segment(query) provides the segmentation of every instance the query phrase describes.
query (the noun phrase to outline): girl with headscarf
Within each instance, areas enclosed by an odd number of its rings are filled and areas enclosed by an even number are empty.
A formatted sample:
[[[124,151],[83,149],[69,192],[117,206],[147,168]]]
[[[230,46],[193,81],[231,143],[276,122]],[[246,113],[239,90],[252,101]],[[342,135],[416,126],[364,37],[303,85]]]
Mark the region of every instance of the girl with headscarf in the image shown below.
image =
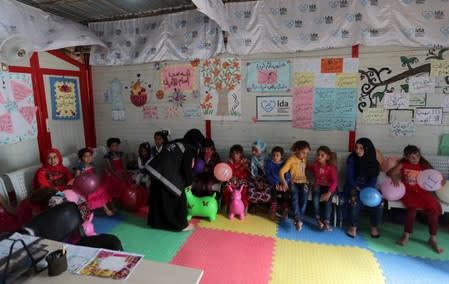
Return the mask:
[[[250,165],[250,169],[251,177],[249,180],[249,188],[248,195],[250,204],[255,204],[266,203],[271,200],[271,189],[270,185],[266,182],[265,177],[265,163],[268,158],[266,148],[266,144],[263,140],[259,139],[252,144]]]
[[[191,230],[192,228],[187,221],[187,200],[184,188],[192,184],[194,160],[198,155],[200,149],[205,139],[202,133],[197,129],[191,129],[185,134],[183,139],[175,140],[164,146],[160,153],[145,167],[149,172],[152,177],[152,184],[150,190],[150,200],[148,220],[148,224],[154,228],[176,231],[180,231]]]
[[[65,167],[62,163],[63,159],[61,154],[59,150],[55,148],[50,148],[52,149],[47,150],[44,155],[45,159],[42,167],[38,169],[35,175],[33,183],[33,189],[50,188],[60,191],[64,190],[67,186],[71,186],[73,183],[73,176],[69,169]]]
[[[218,153],[216,152],[215,145],[212,139],[206,138],[203,144],[198,158],[204,161],[204,169],[194,177],[192,187],[192,192],[196,197],[210,196],[216,193],[217,202],[220,199],[220,194],[221,182],[216,179],[214,175],[214,169],[217,164],[221,162],[221,159]]]
[[[376,150],[370,139],[366,138],[361,138],[356,141],[356,144],[354,150],[349,156],[347,160],[346,181],[344,192],[348,201],[349,211],[349,220],[350,226],[346,234],[351,238],[355,238],[357,231],[360,209],[364,206],[363,205],[360,199],[360,191],[366,187],[375,187],[380,170],[380,166],[376,156]],[[380,238],[377,226],[380,222],[383,212],[383,201],[377,206],[372,208],[374,211],[371,215],[370,221],[371,225],[371,238]]]

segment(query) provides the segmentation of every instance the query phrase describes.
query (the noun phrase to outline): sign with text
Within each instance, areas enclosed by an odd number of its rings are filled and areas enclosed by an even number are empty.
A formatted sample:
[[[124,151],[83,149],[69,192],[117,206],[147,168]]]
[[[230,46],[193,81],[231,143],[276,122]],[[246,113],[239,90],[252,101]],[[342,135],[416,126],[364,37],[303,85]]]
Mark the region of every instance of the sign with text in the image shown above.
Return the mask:
[[[192,91],[194,87],[195,81],[195,73],[193,67],[189,65],[176,65],[174,66],[169,66],[165,67],[161,73],[161,80],[164,90],[176,91]]]
[[[432,125],[441,125],[442,123],[443,112],[443,108],[416,108],[415,115],[415,124]]]
[[[257,96],[256,99],[257,104],[256,113],[257,117],[257,121],[290,121],[292,117],[292,96]]]

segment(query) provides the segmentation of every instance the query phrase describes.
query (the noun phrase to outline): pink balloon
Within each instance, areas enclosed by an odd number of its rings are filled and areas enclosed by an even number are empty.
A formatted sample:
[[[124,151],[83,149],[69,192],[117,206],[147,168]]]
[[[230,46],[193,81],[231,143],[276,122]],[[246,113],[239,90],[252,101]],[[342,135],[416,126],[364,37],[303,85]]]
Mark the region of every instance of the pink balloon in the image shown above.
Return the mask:
[[[97,176],[95,174],[91,173],[84,173],[75,178],[74,185],[74,187],[81,193],[85,195],[87,195],[90,193],[94,192],[97,188],[99,184],[99,180]]]
[[[432,169],[428,169],[419,173],[417,178],[417,182],[419,186],[425,190],[430,191],[435,191],[439,190],[442,186],[441,183],[443,179],[443,177],[441,173],[436,170]]]
[[[214,169],[214,176],[220,181],[225,182],[232,178],[232,173],[233,175],[232,168],[226,163],[222,162],[222,163],[217,164]]]
[[[380,187],[381,193],[382,191],[382,196],[387,200],[392,201],[396,201],[401,199],[405,194],[406,189],[404,184],[400,181],[399,186],[394,186],[392,182],[391,178],[387,177],[383,182]]]
[[[395,166],[396,166],[400,159],[400,157],[386,157],[381,165],[381,170],[382,172],[386,172],[393,168]]]

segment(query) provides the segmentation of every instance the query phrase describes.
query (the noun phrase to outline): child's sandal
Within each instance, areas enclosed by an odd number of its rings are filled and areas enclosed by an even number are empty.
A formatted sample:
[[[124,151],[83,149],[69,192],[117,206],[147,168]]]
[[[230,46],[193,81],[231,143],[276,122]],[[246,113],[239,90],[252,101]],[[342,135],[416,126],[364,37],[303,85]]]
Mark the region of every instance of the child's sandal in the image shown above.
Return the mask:
[[[316,221],[317,221],[317,225],[319,230],[323,230],[325,226],[325,225],[321,220],[317,218]]]

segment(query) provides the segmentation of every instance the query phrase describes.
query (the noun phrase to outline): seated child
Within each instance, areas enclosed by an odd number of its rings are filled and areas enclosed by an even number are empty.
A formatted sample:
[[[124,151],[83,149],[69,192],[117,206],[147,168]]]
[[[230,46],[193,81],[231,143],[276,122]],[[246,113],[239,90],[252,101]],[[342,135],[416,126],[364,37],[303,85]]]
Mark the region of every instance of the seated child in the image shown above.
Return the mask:
[[[154,157],[158,155],[161,151],[164,145],[168,144],[168,139],[166,131],[158,131],[154,133],[154,139],[155,147],[154,145],[151,149],[151,156]]]
[[[335,193],[338,182],[337,178],[336,163],[336,155],[326,146],[320,146],[317,150],[317,156],[316,160],[309,169],[314,174],[314,185],[312,198],[317,225],[319,230],[331,231],[330,220],[332,209],[332,195]],[[325,203],[324,212],[320,215],[320,202]]]
[[[103,181],[107,194],[113,199],[117,199],[120,195],[122,190],[132,183],[128,175],[123,159],[123,152],[119,151],[120,139],[118,138],[109,138],[107,141],[107,147],[109,148],[109,152],[104,156],[105,162],[105,175]]]
[[[247,191],[248,189],[248,178],[250,174],[249,171],[249,167],[247,159],[244,156],[243,147],[238,144],[231,146],[229,157],[231,159],[227,162],[231,168],[233,172],[232,177],[226,184],[224,192],[224,201],[227,208],[230,204],[231,198],[231,193],[228,188],[231,187],[238,189],[242,185],[244,186],[241,194],[242,196],[242,201],[247,209],[249,204]]]
[[[215,192],[217,192],[217,199],[219,199],[220,190],[221,182],[216,179],[214,175],[214,169],[217,164],[221,162],[219,154],[215,151],[215,147],[214,143],[210,138],[206,138],[202,146],[199,156],[199,158],[203,160],[205,165],[203,171],[195,176],[194,177],[192,185],[192,193],[196,196],[200,197],[205,196],[211,196]]]
[[[139,148],[138,167],[139,172],[133,175],[132,178],[135,182],[138,185],[142,184],[147,188],[145,189],[149,189],[151,184],[151,180],[149,172],[145,169],[145,166],[150,162],[151,158],[151,154],[150,152],[151,148],[149,143],[145,142],[140,144]]]
[[[270,201],[271,197],[271,189],[269,185],[265,180],[265,170],[264,166],[267,159],[266,148],[266,143],[262,140],[256,140],[252,145],[250,167],[250,171],[251,175],[248,193],[250,203],[255,204],[266,203]]]
[[[283,219],[286,220],[288,219],[288,191],[281,188],[281,183],[279,177],[279,170],[283,167],[284,163],[283,159],[284,151],[282,147],[277,146],[272,149],[271,154],[271,160],[267,160],[265,164],[265,176],[267,181],[271,188],[271,206],[270,219],[274,220],[276,219],[277,203],[278,196],[280,195],[280,200],[282,201],[283,215]],[[290,183],[290,177],[288,172],[285,177],[287,183]]]

